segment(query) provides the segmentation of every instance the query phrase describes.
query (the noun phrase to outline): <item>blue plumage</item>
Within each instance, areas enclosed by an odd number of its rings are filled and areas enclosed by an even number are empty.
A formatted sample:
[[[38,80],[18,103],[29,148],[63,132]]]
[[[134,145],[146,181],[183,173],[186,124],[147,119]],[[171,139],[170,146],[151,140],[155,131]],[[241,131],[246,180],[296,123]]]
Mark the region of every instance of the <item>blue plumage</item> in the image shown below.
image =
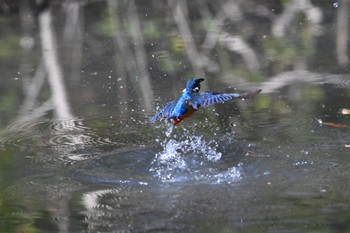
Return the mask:
[[[212,92],[207,92],[199,93],[200,87],[200,82],[205,80],[202,78],[192,78],[187,81],[186,88],[183,93],[179,98],[168,103],[154,116],[150,118],[150,122],[160,121],[168,119],[172,119],[174,125],[177,124],[186,118],[190,116],[201,107],[204,107],[215,103],[222,102],[239,98],[241,99],[253,97],[261,92],[261,90],[240,94],[234,93]]]

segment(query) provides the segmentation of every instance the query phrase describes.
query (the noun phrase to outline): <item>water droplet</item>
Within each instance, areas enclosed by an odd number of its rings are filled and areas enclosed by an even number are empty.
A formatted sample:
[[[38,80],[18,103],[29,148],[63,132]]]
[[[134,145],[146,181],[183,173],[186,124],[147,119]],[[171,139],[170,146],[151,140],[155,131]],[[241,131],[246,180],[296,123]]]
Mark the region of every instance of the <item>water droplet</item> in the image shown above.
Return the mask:
[[[264,171],[263,175],[267,176],[271,174],[272,173],[268,171]]]
[[[302,154],[308,155],[309,153],[309,151],[308,150],[304,150],[304,149],[300,151]]]
[[[338,2],[334,2],[333,4],[333,8],[338,8],[339,4]]]

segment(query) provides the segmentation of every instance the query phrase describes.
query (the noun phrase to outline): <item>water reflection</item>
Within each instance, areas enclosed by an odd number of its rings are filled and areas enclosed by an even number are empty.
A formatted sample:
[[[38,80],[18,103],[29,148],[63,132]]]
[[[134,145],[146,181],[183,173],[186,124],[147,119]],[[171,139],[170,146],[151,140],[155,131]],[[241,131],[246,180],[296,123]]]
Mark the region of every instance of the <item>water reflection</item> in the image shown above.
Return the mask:
[[[348,3],[344,1],[335,2],[299,0],[285,1],[150,1],[43,1],[4,1],[0,3],[0,21],[2,37],[0,44],[0,66],[2,71],[0,93],[0,232],[93,232],[98,231],[153,232],[349,232],[349,187],[347,182],[350,176],[349,143],[349,117],[345,109],[349,109],[348,42]],[[232,102],[203,109],[166,135],[168,125],[151,125],[146,120],[155,113],[157,107],[180,95],[185,81],[194,76],[207,79],[204,90],[232,92],[262,89],[263,93],[251,101]]]

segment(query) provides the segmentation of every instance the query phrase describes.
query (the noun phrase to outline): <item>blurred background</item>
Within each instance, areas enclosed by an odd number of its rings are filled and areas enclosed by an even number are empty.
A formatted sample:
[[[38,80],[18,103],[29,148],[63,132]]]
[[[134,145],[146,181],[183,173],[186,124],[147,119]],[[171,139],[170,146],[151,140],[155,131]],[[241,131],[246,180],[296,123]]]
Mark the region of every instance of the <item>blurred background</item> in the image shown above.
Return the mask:
[[[0,8],[0,232],[293,232],[350,232],[349,189],[348,185],[350,162],[348,157],[350,144],[349,131],[350,86],[349,67],[349,2],[345,0],[257,0],[179,1],[51,0],[1,0]],[[187,80],[192,77],[206,78],[201,90],[240,92],[262,89],[262,93],[254,99],[220,104],[201,110],[176,128],[171,136],[166,136],[167,124],[148,124],[148,118],[167,102],[179,96]]]

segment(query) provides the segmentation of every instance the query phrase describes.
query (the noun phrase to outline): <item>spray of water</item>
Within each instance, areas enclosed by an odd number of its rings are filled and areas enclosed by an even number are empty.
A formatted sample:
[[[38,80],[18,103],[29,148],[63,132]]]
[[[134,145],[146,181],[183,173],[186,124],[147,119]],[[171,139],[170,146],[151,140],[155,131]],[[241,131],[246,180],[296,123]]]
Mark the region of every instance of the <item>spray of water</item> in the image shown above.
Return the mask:
[[[202,136],[196,136],[191,130],[181,129],[175,134],[172,126],[166,132],[166,138],[159,141],[162,150],[156,154],[150,169],[154,176],[163,181],[172,182],[191,180],[209,180],[215,183],[222,182],[228,178],[228,179],[232,181],[240,178],[240,167],[231,167],[224,171],[218,169],[218,164],[222,156],[222,152],[220,152],[217,138],[215,139],[206,139]]]

